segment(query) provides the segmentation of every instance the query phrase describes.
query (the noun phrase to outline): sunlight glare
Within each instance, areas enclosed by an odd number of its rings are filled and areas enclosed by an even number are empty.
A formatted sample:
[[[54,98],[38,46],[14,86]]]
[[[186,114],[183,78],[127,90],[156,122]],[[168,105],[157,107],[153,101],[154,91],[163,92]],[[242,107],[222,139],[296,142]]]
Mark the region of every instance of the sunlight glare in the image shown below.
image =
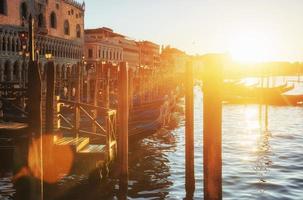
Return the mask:
[[[251,86],[258,83],[258,82],[257,78],[253,77],[247,77],[249,78],[245,78],[241,80],[241,84],[242,83],[246,86]]]
[[[272,34],[267,35],[263,33],[251,30],[249,31],[240,31],[234,34],[233,35],[230,39],[229,44],[229,50],[232,57],[234,61],[245,63],[250,63],[261,62],[269,60],[273,58],[274,50],[274,45],[272,39]]]

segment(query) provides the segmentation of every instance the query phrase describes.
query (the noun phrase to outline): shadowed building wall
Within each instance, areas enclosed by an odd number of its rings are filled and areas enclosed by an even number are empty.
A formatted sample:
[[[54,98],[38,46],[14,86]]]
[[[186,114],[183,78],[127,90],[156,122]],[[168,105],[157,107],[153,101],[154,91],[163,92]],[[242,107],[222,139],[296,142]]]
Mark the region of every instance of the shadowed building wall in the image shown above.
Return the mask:
[[[51,53],[55,62],[57,75],[58,79],[70,76],[67,73],[74,71],[75,64],[81,60],[83,52],[84,18],[85,5],[72,0],[40,0],[36,1],[28,0],[0,0],[0,81],[26,81],[27,67],[28,58],[20,54],[21,50],[21,44],[19,34],[22,31],[28,31],[28,18],[30,14],[34,17],[36,27],[35,31],[36,35],[36,39],[35,44],[41,70],[42,74],[44,73],[44,66],[47,61],[44,57],[46,53]]]

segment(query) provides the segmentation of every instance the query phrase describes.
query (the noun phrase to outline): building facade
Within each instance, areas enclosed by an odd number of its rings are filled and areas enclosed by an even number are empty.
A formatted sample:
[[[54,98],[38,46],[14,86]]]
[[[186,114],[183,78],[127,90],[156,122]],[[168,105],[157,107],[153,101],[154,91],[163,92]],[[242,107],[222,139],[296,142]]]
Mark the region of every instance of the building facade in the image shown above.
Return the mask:
[[[93,29],[85,30],[85,37],[84,54],[89,66],[97,66],[97,63],[104,62],[110,62],[116,64],[117,64],[122,61],[123,61],[123,49],[119,43],[119,42],[113,39],[113,36],[116,35],[111,29],[105,28],[102,28],[98,29]]]
[[[101,61],[106,61],[110,62],[115,63],[122,61],[126,61],[128,63],[129,67],[135,69],[139,66],[145,66],[154,67],[159,66],[160,62],[160,47],[159,45],[149,41],[137,41],[130,39],[123,35],[116,33],[111,29],[104,27],[100,28],[94,29],[89,29],[85,30],[85,55],[89,62],[94,63]]]
[[[159,66],[160,60],[160,46],[152,42],[148,41],[141,41],[137,42],[138,45],[140,50],[139,53],[140,62],[140,66],[147,66],[154,67]]]
[[[119,43],[123,50],[123,60],[127,62],[129,67],[134,70],[135,70],[137,66],[139,66],[140,61],[139,58],[139,48],[136,42],[136,41],[123,37],[118,36],[114,38]]]
[[[27,68],[28,58],[25,52],[26,50],[22,52],[20,37],[20,32],[28,32],[29,19],[30,14],[35,20],[35,50],[42,74],[44,71],[44,66],[47,61],[44,54],[51,54],[56,66],[57,77],[60,78],[68,77],[76,63],[80,61],[83,54],[84,32],[84,18],[85,4],[81,4],[73,0],[0,0],[0,82],[24,81],[27,77]]]
[[[182,73],[185,72],[185,68],[186,64],[190,57],[183,51],[179,50],[180,49],[169,47],[171,46],[165,46],[167,47],[163,47],[161,53],[161,67],[167,69],[171,70],[178,73]]]
[[[110,28],[103,27],[101,28],[93,29],[89,29],[85,30],[85,55],[89,63],[95,63],[101,61],[105,61],[113,63],[117,63],[122,61],[126,61],[130,68],[136,68],[139,64],[139,48],[137,44],[134,40],[128,39],[126,36],[116,33]]]

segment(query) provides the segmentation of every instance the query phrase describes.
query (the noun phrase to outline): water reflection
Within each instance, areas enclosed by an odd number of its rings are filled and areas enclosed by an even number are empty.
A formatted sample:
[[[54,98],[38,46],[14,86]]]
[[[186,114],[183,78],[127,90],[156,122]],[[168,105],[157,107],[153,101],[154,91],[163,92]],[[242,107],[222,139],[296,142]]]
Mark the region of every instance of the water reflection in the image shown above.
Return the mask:
[[[224,199],[296,199],[301,200],[303,196],[303,158],[303,111],[302,107],[268,107],[268,124],[266,129],[264,106],[252,105],[223,105],[223,185]],[[181,120],[180,126],[175,131],[164,131],[152,137],[130,144],[130,155],[128,199],[181,199],[185,197],[184,176],[185,171],[184,154],[184,120]],[[72,192],[66,193],[62,199],[118,199],[119,193],[116,180],[112,180],[105,189],[99,186],[93,187],[87,183],[86,177],[78,177],[73,175],[64,178],[59,183],[60,189],[72,184],[76,189]],[[202,130],[202,94],[200,89],[195,89],[195,160],[196,188],[194,199],[203,199],[203,183]],[[0,193],[6,196],[5,192],[15,192],[9,190],[12,186],[10,179],[0,179]],[[104,198],[104,192],[110,193]]]
[[[255,150],[256,158],[255,165],[254,169],[257,175],[258,181],[259,184],[257,186],[259,190],[260,193],[264,193],[265,189],[264,183],[268,182],[267,178],[270,171],[270,168],[272,164],[272,150],[270,144],[271,133],[268,129],[268,120],[269,106],[267,105],[259,105],[259,127],[260,133],[256,146],[256,152]]]
[[[167,131],[164,132],[160,132],[151,138],[145,139],[131,146],[130,153],[130,158],[129,185],[128,196],[134,199],[138,198],[151,199],[165,199],[169,193],[166,189],[170,187],[174,183],[167,178],[170,176],[170,167],[169,160],[164,152],[172,152],[176,150],[176,145],[174,137],[171,132]]]
[[[259,191],[263,193],[265,189],[264,183],[268,182],[267,178],[268,178],[272,164],[273,164],[271,156],[272,156],[272,152],[270,144],[271,133],[268,131],[263,131],[263,132],[258,143],[256,154],[257,157],[256,158],[254,170],[255,170],[257,175],[259,184],[258,183]]]

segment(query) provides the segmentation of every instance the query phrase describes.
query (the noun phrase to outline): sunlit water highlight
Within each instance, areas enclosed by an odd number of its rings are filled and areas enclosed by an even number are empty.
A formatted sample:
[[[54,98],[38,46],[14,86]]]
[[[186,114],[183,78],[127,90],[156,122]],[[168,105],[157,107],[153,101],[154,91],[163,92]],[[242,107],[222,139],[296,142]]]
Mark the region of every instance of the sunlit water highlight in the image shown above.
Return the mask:
[[[259,105],[223,105],[223,199],[256,199],[260,200],[273,199],[303,199],[303,107],[280,106],[282,107],[269,106],[269,112],[268,131],[265,131],[264,114],[264,106],[260,120]],[[181,116],[179,127],[175,130],[157,134],[131,145],[130,152],[130,165],[129,190],[128,195],[129,199],[183,199],[185,195],[185,157],[184,117]],[[203,108],[203,97],[200,87],[195,87],[195,162],[196,190],[193,199],[203,199],[203,139],[203,126],[202,122]],[[70,176],[62,180],[59,184],[78,181],[84,177]],[[0,194],[2,188],[11,188],[11,183],[7,178],[0,181]],[[114,190],[108,199],[117,199],[118,190]],[[302,93],[302,84],[297,86]]]
[[[259,105],[223,105],[223,195],[224,199],[258,199],[262,200],[271,199],[303,199],[303,107],[295,107],[285,106],[281,107],[269,106],[268,115],[268,131],[265,130],[265,107],[263,107],[260,116],[260,109]],[[131,182],[129,195],[131,199],[140,199],[144,198],[155,199],[181,199],[185,197],[185,175],[184,177],[185,155],[184,119],[183,117],[178,128],[164,135],[157,135],[139,142],[132,150],[131,156],[136,154],[139,158],[132,160],[130,177]],[[195,161],[196,191],[193,199],[203,199],[203,126],[202,122],[203,118],[203,94],[198,86],[195,90]],[[302,92],[302,83],[296,86],[296,91]]]

